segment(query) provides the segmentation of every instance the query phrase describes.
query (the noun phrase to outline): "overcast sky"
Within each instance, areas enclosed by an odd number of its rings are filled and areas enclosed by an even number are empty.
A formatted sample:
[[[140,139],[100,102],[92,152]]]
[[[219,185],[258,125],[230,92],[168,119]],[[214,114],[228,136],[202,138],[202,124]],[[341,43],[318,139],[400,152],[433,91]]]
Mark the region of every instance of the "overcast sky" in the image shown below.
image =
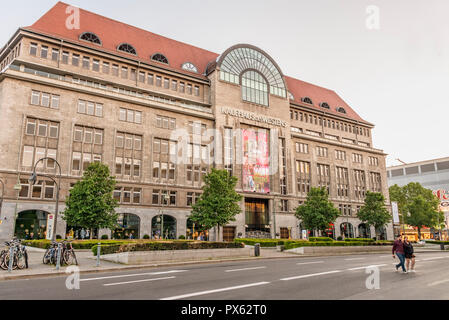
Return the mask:
[[[73,0],[66,2],[90,11],[136,26],[161,35],[206,49],[220,54],[233,45],[239,43],[250,43],[263,49],[277,61],[284,74],[334,90],[364,119],[376,125],[373,135],[374,147],[388,152],[387,165],[398,165],[397,157],[407,163],[449,156],[449,151],[447,146],[449,105],[449,0],[410,1],[400,0],[230,0],[223,1],[189,0],[94,0]],[[0,31],[0,48],[6,43],[19,26],[29,26],[55,4],[54,0],[17,0],[2,3],[2,19]]]

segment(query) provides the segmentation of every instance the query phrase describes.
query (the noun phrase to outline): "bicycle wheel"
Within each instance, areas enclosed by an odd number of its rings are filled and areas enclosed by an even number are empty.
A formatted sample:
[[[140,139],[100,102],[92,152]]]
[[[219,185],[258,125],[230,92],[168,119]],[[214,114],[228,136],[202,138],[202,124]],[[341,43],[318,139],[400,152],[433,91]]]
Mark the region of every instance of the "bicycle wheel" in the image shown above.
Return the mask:
[[[4,260],[4,264],[6,268],[5,270],[7,270],[9,269],[10,257],[10,253],[8,252],[5,256]],[[18,268],[17,263],[17,258],[15,254],[13,257],[12,269],[15,270]]]
[[[8,268],[5,263],[5,260],[6,252],[4,249],[0,254],[0,268],[3,270],[7,270]]]
[[[16,264],[18,269],[21,270],[25,269],[27,263],[26,262],[26,258],[23,252],[18,252],[15,256]]]
[[[43,257],[43,264],[48,264],[50,263],[50,259],[51,251],[50,249],[47,249]]]
[[[77,261],[76,256],[73,250],[66,250],[64,253],[64,261],[68,266],[73,265],[78,265]]]

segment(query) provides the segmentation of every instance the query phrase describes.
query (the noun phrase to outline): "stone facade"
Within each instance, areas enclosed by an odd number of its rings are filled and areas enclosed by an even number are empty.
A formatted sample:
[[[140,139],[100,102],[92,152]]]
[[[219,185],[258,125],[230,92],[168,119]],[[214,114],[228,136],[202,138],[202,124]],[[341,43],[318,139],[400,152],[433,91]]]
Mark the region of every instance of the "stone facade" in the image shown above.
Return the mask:
[[[157,154],[154,149],[156,139],[177,142],[178,153],[187,139],[201,145],[211,145],[207,157],[216,161],[200,165],[208,170],[213,166],[223,169],[223,133],[225,129],[262,128],[285,140],[286,174],[286,190],[282,190],[280,183],[280,170],[272,170],[269,193],[245,193],[242,181],[242,164],[233,163],[232,172],[240,179],[236,190],[246,198],[268,199],[270,233],[273,238],[289,227],[293,238],[301,238],[299,222],[294,215],[295,208],[307,197],[298,190],[296,161],[310,162],[311,186],[317,186],[316,164],[330,165],[330,198],[336,205],[343,204],[352,206],[351,215],[339,218],[336,223],[335,236],[340,236],[340,224],[347,221],[353,224],[357,235],[359,222],[355,215],[355,207],[363,205],[363,200],[354,198],[353,169],[365,171],[366,190],[370,190],[369,172],[380,173],[381,189],[389,204],[384,152],[372,147],[371,124],[314,109],[308,105],[294,102],[290,98],[269,94],[269,107],[243,101],[241,86],[221,80],[219,64],[206,75],[178,72],[162,65],[146,64],[130,58],[72,42],[63,43],[57,38],[20,30],[9,45],[16,53],[0,74],[0,116],[2,123],[0,134],[0,178],[6,183],[1,213],[0,239],[12,238],[14,215],[27,210],[41,210],[53,214],[55,197],[45,198],[44,187],[39,197],[34,198],[33,188],[25,184],[33,168],[26,165],[25,146],[34,147],[33,164],[41,154],[36,150],[57,150],[55,155],[62,168],[60,212],[64,210],[64,202],[69,193],[70,186],[82,176],[82,170],[74,170],[74,152],[98,154],[114,174],[116,169],[118,132],[142,137],[140,150],[126,150],[122,157],[138,157],[141,161],[138,176],[117,175],[119,187],[141,190],[138,203],[127,202],[124,195],[118,212],[140,217],[140,237],[152,234],[152,220],[162,213],[176,219],[176,236],[186,235],[188,218],[191,209],[187,201],[187,193],[201,193],[202,182],[188,179],[188,164],[177,164],[173,179],[154,178],[155,162],[170,163],[167,155]],[[101,143],[88,145],[75,141],[76,130],[78,126],[102,131]],[[338,165],[349,170],[349,195],[345,198],[338,197],[335,169]],[[58,96],[58,108],[45,107],[33,104],[33,91]],[[153,202],[154,190],[176,191],[176,199],[172,205],[162,206]],[[100,116],[79,113],[78,106],[79,99],[102,105],[102,111]],[[247,112],[276,120],[270,123],[234,116],[221,112],[225,108]],[[40,120],[58,125],[58,136],[52,139],[38,136]],[[234,236],[246,236],[245,200],[241,202],[242,212],[230,226],[236,227]],[[121,121],[121,108],[141,113],[140,123]],[[212,136],[193,134],[191,124],[199,121],[205,130],[214,130]],[[159,126],[157,117],[176,119],[176,130]],[[320,118],[320,123],[296,120],[295,111]],[[278,145],[270,144],[270,159],[279,162]],[[19,194],[13,188],[19,178],[29,194]],[[67,232],[65,222],[59,217],[57,234],[65,236]],[[296,152],[296,143],[307,143],[309,152],[305,154]],[[343,124],[364,129],[365,135],[343,129]],[[34,136],[27,131],[29,119],[37,121]],[[336,160],[335,150],[346,151],[346,160]],[[352,157],[354,153],[363,155],[363,163],[355,163]],[[322,157],[317,154],[317,147],[327,148],[327,157]],[[43,168],[38,172],[54,175],[57,170]],[[48,46],[48,58],[42,58],[42,46]],[[74,66],[72,60],[75,54],[79,54],[79,66]],[[286,200],[289,205],[280,212],[279,203]],[[341,130],[331,126],[331,121],[341,122]],[[237,159],[240,151],[237,147],[233,149],[233,159]],[[89,57],[89,66],[83,67],[83,57]],[[112,66],[118,65],[118,76],[113,75]],[[100,230],[99,235],[112,235],[109,230]],[[8,57],[4,51],[0,55],[0,63]],[[52,49],[59,51],[56,59],[52,59]],[[376,157],[377,163],[373,164],[368,161],[369,157]],[[388,239],[393,237],[390,226],[387,230]],[[307,130],[318,132],[319,136],[307,134]],[[109,66],[108,73],[103,70],[105,62]],[[216,233],[212,229],[209,236],[214,239]],[[32,53],[32,45],[36,47],[36,55]],[[192,86],[192,93],[188,93],[187,86]],[[148,83],[150,73],[154,84]],[[232,142],[238,146],[237,135]],[[66,62],[62,53],[68,53]],[[160,75],[161,85],[156,84]],[[122,73],[126,67],[126,78]]]

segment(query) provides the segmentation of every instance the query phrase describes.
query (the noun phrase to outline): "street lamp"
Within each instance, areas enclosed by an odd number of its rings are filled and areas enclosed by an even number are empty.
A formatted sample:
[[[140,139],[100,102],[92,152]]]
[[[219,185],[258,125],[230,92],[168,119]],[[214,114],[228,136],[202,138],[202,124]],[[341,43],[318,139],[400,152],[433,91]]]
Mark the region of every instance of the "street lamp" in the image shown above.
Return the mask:
[[[40,176],[45,177],[50,179],[55,183],[56,187],[56,201],[55,214],[54,225],[53,227],[54,231],[52,234],[52,241],[56,241],[56,235],[57,221],[59,209],[59,196],[61,180],[61,176],[62,172],[61,167],[57,160],[49,157],[45,157],[37,161],[34,166],[32,175],[30,176],[29,181],[30,185],[34,185],[35,184],[37,180],[37,176],[38,176],[36,172],[37,165],[42,161],[49,160],[54,161],[57,165],[59,169],[59,177],[58,182],[52,177],[48,175],[39,174]]]

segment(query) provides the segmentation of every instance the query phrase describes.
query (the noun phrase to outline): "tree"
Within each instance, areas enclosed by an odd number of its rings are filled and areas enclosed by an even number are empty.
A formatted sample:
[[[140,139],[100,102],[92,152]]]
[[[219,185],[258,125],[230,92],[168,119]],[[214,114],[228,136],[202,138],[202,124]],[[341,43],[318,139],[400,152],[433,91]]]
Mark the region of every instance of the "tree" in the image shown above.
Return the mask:
[[[421,240],[421,229],[424,227],[432,228],[433,227],[440,227],[440,225],[444,220],[444,214],[439,211],[439,199],[433,194],[432,190],[424,188],[420,183],[409,183],[408,185],[401,187],[397,185],[390,187],[390,197],[391,201],[395,201],[398,203],[398,207],[403,223],[417,228],[419,237]]]
[[[100,229],[104,228],[113,229],[117,227],[118,214],[115,213],[115,208],[118,207],[118,202],[113,197],[113,193],[116,183],[115,178],[111,176],[108,166],[100,163],[92,163],[85,171],[81,180],[76,183],[70,192],[70,194],[66,201],[66,208],[63,214],[63,219],[70,225],[90,229],[90,237],[92,240],[93,234],[93,229],[97,228]]]
[[[388,211],[385,206],[385,197],[380,193],[375,193],[368,191],[366,194],[365,205],[361,208],[357,214],[358,219],[369,226],[374,226],[376,233],[377,238],[377,231],[379,230],[389,223],[392,219],[391,215]]]
[[[219,170],[212,168],[212,171],[204,177],[205,184],[203,188],[203,192],[200,198],[194,206],[190,218],[194,222],[208,229],[218,227],[218,232],[217,236],[219,240],[219,233],[220,227],[225,225],[232,221],[236,221],[235,216],[241,212],[239,202],[244,198],[235,191],[235,190],[238,179],[230,175],[228,171],[224,170]]]
[[[334,222],[340,215],[340,211],[334,207],[334,205],[328,198],[328,194],[326,188],[312,188],[308,194],[306,202],[301,206],[298,207],[295,214],[297,218],[303,222],[305,228],[309,230],[323,230],[328,229],[330,224]]]

